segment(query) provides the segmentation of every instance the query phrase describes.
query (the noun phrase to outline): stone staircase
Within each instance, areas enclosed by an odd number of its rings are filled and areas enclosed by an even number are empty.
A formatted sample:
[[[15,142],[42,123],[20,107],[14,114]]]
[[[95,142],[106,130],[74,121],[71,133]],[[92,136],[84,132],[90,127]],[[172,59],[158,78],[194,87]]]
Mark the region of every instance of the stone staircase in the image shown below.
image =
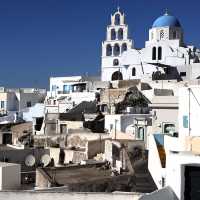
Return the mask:
[[[135,191],[141,193],[150,193],[156,190],[157,188],[150,173],[148,169],[148,161],[144,160],[140,160],[135,164],[134,169],[135,173],[134,175],[135,187]]]

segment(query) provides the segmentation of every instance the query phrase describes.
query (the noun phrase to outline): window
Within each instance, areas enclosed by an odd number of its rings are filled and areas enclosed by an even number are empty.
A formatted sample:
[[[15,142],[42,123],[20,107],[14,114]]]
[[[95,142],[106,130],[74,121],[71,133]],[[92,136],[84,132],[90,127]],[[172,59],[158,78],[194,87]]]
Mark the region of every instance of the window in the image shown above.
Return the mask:
[[[119,60],[118,59],[114,59],[113,62],[113,66],[118,66],[119,64]]]
[[[66,134],[67,132],[67,124],[60,124],[60,133],[62,134]]]
[[[162,60],[162,47],[158,47],[158,60]]]
[[[121,27],[118,31],[118,38],[119,40],[123,40],[123,29]]]
[[[125,51],[127,51],[127,44],[125,43],[123,44],[122,45],[122,53]]]
[[[103,104],[101,110],[102,108],[102,112],[108,112],[108,106],[104,104],[104,106]]]
[[[35,127],[35,131],[40,131],[44,120],[44,118],[42,117],[38,118],[36,118],[36,123],[34,127]]]
[[[27,107],[31,107],[31,101],[29,101],[26,103]]]
[[[108,44],[106,48],[106,56],[111,56],[112,54],[112,48],[110,44]]]
[[[63,92],[65,93],[69,93],[72,89],[71,85],[63,85]]]
[[[115,17],[115,25],[120,25],[120,14],[116,14]]]
[[[144,140],[144,128],[143,127],[139,127],[138,130],[137,135],[137,139],[142,140]]]
[[[134,68],[132,68],[132,76],[136,76],[136,69]]]
[[[160,32],[160,39],[163,39],[164,37],[164,31],[162,29]]]
[[[175,131],[175,124],[171,123],[165,123],[163,128],[163,132],[169,134],[173,134]]]
[[[115,44],[114,49],[114,56],[119,56],[120,54],[120,48],[118,44]]]
[[[153,47],[152,52],[152,60],[156,60],[156,47]]]
[[[3,109],[5,106],[5,102],[3,101],[1,101],[1,108]]]
[[[111,32],[111,40],[115,40],[116,38],[116,33],[115,29],[112,29]]]
[[[186,76],[186,72],[180,72],[180,76],[184,76],[185,77]]]
[[[186,116],[183,116],[183,126],[184,128],[188,128],[189,127],[189,123],[188,116],[184,115]]]

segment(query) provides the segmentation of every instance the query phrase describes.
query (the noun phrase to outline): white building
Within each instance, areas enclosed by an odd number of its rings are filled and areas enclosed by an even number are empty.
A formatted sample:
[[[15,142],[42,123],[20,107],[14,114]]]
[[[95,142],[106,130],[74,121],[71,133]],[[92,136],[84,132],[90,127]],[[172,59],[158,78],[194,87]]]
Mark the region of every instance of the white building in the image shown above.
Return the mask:
[[[128,30],[128,26],[125,22],[125,14],[123,13],[118,9],[119,10],[113,14],[115,15],[111,15],[111,23],[107,28],[106,40],[102,43],[102,67],[101,69],[102,73],[101,77],[102,81],[119,80],[123,79],[121,72],[120,74],[121,69],[120,65],[121,61],[122,53],[132,48],[133,44],[132,40],[130,38],[129,40]]]
[[[96,91],[90,91],[87,87],[87,81],[83,81],[83,77],[79,76],[74,76],[70,77],[51,77],[50,80],[50,91],[47,92],[47,97],[45,101],[46,112],[51,113],[64,113],[84,101],[90,102],[91,101],[95,101],[96,97]]]
[[[101,68],[102,72],[102,81],[120,80],[139,79],[147,78],[152,79],[177,79],[181,80],[188,79],[197,79],[200,75],[200,50],[193,46],[189,46],[184,43],[184,35],[183,28],[177,18],[167,13],[166,13],[155,20],[152,26],[149,30],[149,39],[145,43],[145,47],[141,49],[137,49],[132,46],[132,42],[128,37],[128,26],[124,24],[124,13],[118,10],[111,18],[111,25],[107,29],[107,37],[102,46],[102,64]],[[119,37],[120,34],[124,37]],[[121,31],[119,35],[119,30]],[[123,43],[126,47],[125,49]]]
[[[105,115],[105,130],[109,131],[107,132],[117,134],[118,132],[120,133],[124,133],[132,135],[136,140],[141,140],[145,142],[148,142],[146,141],[147,135],[147,128],[148,128],[151,115],[152,114],[115,114],[111,115]]]
[[[0,90],[0,115],[1,115],[0,119],[0,123],[5,123],[14,122],[19,119],[23,119],[23,112],[25,116],[30,110],[30,109],[38,103],[43,103],[45,99],[46,95],[46,90],[44,89],[26,88],[12,89],[8,89],[1,87]],[[29,117],[28,121],[32,121]],[[25,119],[23,120],[27,120],[27,118]]]
[[[170,134],[155,134],[149,136],[149,154],[148,167],[151,174],[159,190],[160,189],[166,186],[170,186],[174,191],[178,198],[178,199],[182,200],[199,199],[200,168],[200,157],[199,159],[200,151],[200,134],[199,130],[200,112],[200,86],[191,86],[189,87],[185,87],[180,89],[179,96],[179,108],[178,119],[179,129],[178,134],[173,136]]]
[[[46,95],[46,89],[28,88],[19,88],[21,89],[12,90],[15,92],[17,100],[19,103],[18,107],[18,111],[21,112],[26,109],[32,107],[36,104],[39,103],[43,103],[45,99]]]
[[[50,89],[47,93],[47,96],[50,97],[56,97],[60,94],[65,94],[69,93],[73,91],[73,84],[80,82],[82,78],[81,76],[73,76],[71,77],[50,77]]]
[[[176,96],[163,95],[161,96],[154,96],[154,97],[151,102],[150,107],[152,110],[152,128],[151,132],[156,133],[171,134],[169,133],[173,134],[176,132],[178,132],[178,97]]]
[[[8,115],[6,114],[10,111],[17,111],[18,109],[18,104],[16,96],[14,92],[6,92],[3,88],[0,92],[0,114],[4,115]]]

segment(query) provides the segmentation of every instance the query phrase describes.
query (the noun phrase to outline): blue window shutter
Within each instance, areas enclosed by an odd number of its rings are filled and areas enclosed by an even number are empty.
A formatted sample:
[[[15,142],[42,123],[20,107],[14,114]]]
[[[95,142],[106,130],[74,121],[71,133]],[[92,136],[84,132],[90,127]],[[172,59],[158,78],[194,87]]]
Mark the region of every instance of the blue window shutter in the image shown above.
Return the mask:
[[[183,126],[184,128],[188,128],[188,116],[183,116]]]

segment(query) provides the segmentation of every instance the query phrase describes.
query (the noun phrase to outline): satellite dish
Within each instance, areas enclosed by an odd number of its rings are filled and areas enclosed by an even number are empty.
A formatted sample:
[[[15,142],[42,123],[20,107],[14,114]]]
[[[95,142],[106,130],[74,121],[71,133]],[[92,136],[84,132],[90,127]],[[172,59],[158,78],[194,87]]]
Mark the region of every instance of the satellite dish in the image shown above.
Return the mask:
[[[33,167],[35,163],[35,157],[32,155],[28,155],[25,160],[25,165],[29,167]]]
[[[44,167],[48,166],[51,160],[50,156],[48,154],[44,154],[41,158],[41,160],[40,160]]]

